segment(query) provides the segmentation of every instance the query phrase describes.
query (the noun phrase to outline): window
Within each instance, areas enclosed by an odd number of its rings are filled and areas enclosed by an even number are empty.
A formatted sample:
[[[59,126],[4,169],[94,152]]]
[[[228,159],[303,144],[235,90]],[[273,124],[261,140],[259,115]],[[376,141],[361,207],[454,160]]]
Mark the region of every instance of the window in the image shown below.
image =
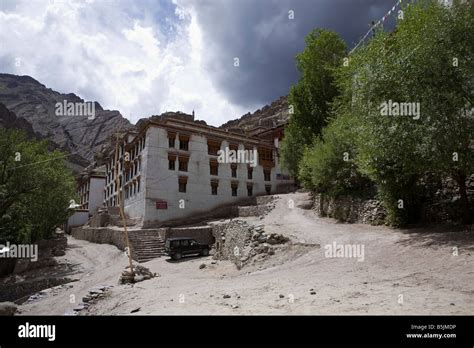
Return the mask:
[[[260,148],[258,149],[259,157],[259,163],[263,163],[262,164],[266,163],[270,166],[273,162],[273,152],[271,149],[265,148]]]
[[[169,148],[175,148],[175,142],[176,134],[174,133],[168,132],[168,138],[169,144]]]
[[[237,152],[238,150],[238,145],[236,144],[229,144],[229,150],[233,150]]]
[[[141,192],[140,191],[140,178],[138,178],[137,185],[137,193]]]
[[[187,240],[181,240],[181,246],[187,247],[189,245],[189,241]]]
[[[199,244],[194,240],[190,240],[189,243],[190,246],[196,246]]]
[[[265,185],[266,194],[270,194],[271,192],[271,185]]]
[[[247,193],[249,197],[253,195],[253,186],[252,184],[248,184],[247,187]]]
[[[186,192],[187,184],[187,177],[181,177],[183,176],[179,177],[179,192],[185,193]]]
[[[218,182],[216,181],[211,181],[211,195],[217,195],[218,193]]]
[[[185,135],[180,135],[179,138],[179,149],[181,150],[188,151],[189,149],[189,136]]]
[[[252,180],[253,174],[253,168],[248,168],[248,180]]]
[[[216,141],[213,141],[209,140],[207,144],[208,144],[208,154],[211,155],[217,156],[218,151],[219,151],[221,146],[220,142]]]
[[[188,164],[189,158],[187,157],[179,157],[179,171],[183,171],[187,172],[188,170]]]
[[[175,170],[175,168],[176,156],[170,156],[169,154],[168,158],[169,162],[169,170]]]
[[[264,170],[264,180],[267,181],[271,181],[271,170],[267,168],[265,169]]]
[[[231,185],[232,192],[232,196],[237,196],[238,183],[236,182],[232,182]]]
[[[217,176],[218,174],[218,162],[216,161],[211,161],[210,164],[210,175],[213,175]]]
[[[237,165],[235,164],[231,164],[231,176],[234,178],[238,177],[237,176]]]

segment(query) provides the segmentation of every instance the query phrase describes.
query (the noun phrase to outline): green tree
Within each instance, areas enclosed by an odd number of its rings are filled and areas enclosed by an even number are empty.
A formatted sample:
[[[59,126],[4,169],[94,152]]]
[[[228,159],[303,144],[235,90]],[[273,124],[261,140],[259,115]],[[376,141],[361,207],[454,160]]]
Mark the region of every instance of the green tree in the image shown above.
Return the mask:
[[[8,241],[12,243],[30,243],[45,238],[51,237],[56,227],[60,226],[69,216],[68,206],[70,201],[74,196],[74,180],[71,173],[64,165],[64,154],[58,151],[48,152],[46,141],[29,141],[21,131],[0,129],[0,241]]]
[[[299,177],[304,187],[312,191],[325,194],[334,197],[341,195],[346,195],[369,196],[373,194],[373,189],[371,181],[360,174],[355,161],[357,150],[350,117],[345,117],[351,115],[340,115],[333,120],[323,129],[321,138],[316,139],[314,143],[306,148],[299,169]]]
[[[467,177],[474,172],[474,154],[473,147],[474,121],[473,112],[474,90],[474,65],[472,61],[474,54],[474,3],[470,1],[462,3],[457,2],[450,8],[444,7],[434,0],[408,8],[407,14],[409,20],[400,23],[396,35],[396,49],[402,57],[408,57],[402,60],[395,72],[403,82],[404,93],[421,104],[421,125],[427,169],[442,176],[450,176],[458,183],[463,221],[467,223],[471,222],[473,213],[467,197],[466,182]]]
[[[363,173],[376,182],[380,195],[389,211],[390,223],[401,224],[416,220],[423,198],[423,186],[419,181],[428,171],[441,177],[451,175],[459,184],[464,221],[468,222],[471,215],[465,188],[465,179],[473,170],[474,161],[472,149],[473,119],[472,115],[473,85],[473,3],[469,2],[446,8],[433,0],[410,5],[405,10],[404,20],[400,21],[395,32],[390,34],[379,32],[373,40],[353,54],[348,68],[340,74],[344,76],[338,80],[343,95],[337,111],[352,113],[357,142],[357,165]],[[383,114],[380,106],[391,101],[398,102],[420,103],[419,116],[388,116]]]
[[[282,145],[282,161],[292,174],[298,174],[298,164],[302,157],[305,146],[310,145],[315,137],[319,135],[323,127],[327,124],[330,111],[330,104],[338,93],[337,88],[334,83],[334,70],[341,65],[346,53],[346,46],[344,42],[336,33],[321,29],[315,29],[306,36],[306,46],[303,52],[297,55],[296,64],[301,76],[299,82],[291,88],[289,96],[289,104],[293,109],[294,113],[291,117],[289,126],[285,129],[285,138]]]

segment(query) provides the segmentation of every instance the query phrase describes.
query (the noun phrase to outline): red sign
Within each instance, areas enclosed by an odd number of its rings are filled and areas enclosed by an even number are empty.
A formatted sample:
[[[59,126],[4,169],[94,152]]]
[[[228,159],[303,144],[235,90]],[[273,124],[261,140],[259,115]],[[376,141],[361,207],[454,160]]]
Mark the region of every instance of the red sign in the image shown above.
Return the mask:
[[[168,209],[167,202],[163,200],[159,200],[161,201],[156,201],[156,209]]]

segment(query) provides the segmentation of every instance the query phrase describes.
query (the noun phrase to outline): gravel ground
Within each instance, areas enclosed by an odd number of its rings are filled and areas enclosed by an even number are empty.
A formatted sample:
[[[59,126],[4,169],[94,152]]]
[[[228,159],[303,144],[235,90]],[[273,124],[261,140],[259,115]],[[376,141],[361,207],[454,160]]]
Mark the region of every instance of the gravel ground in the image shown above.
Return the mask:
[[[154,314],[184,314],[188,315],[209,314],[462,314],[474,314],[474,232],[440,229],[403,230],[357,224],[341,224],[332,219],[317,217],[314,211],[299,208],[309,197],[304,193],[280,195],[275,208],[262,219],[251,217],[242,219],[252,224],[263,224],[266,233],[277,233],[290,237],[290,242],[278,248],[275,254],[262,261],[254,263],[239,270],[229,261],[214,261],[209,257],[191,257],[175,263],[164,257],[142,264],[161,276],[132,285],[118,285],[119,274],[127,264],[127,257],[114,246],[94,244],[69,238],[69,246],[65,258],[77,266],[78,272],[72,288],[62,288],[49,295],[20,307],[21,314],[70,314],[90,288],[100,285],[113,285],[105,296],[79,315]],[[354,245],[364,249],[363,257],[327,257],[327,245]],[[76,302],[71,304],[71,294],[75,295]]]

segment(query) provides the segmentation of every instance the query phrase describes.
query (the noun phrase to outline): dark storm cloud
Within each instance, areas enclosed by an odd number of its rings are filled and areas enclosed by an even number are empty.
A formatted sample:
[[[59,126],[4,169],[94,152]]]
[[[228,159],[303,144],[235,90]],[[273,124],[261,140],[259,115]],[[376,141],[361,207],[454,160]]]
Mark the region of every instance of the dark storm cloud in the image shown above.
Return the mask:
[[[230,101],[242,106],[249,106],[268,103],[280,96],[287,94],[290,86],[298,80],[298,73],[295,67],[295,55],[303,50],[305,36],[314,28],[326,28],[337,32],[346,42],[349,50],[370,28],[371,21],[379,19],[395,4],[395,0],[247,0],[224,1],[206,0],[193,3],[202,32],[204,47],[209,51],[205,55],[207,68],[214,82]],[[234,57],[239,57],[241,67],[234,67]],[[290,20],[288,16],[290,10],[294,10],[294,19]]]

